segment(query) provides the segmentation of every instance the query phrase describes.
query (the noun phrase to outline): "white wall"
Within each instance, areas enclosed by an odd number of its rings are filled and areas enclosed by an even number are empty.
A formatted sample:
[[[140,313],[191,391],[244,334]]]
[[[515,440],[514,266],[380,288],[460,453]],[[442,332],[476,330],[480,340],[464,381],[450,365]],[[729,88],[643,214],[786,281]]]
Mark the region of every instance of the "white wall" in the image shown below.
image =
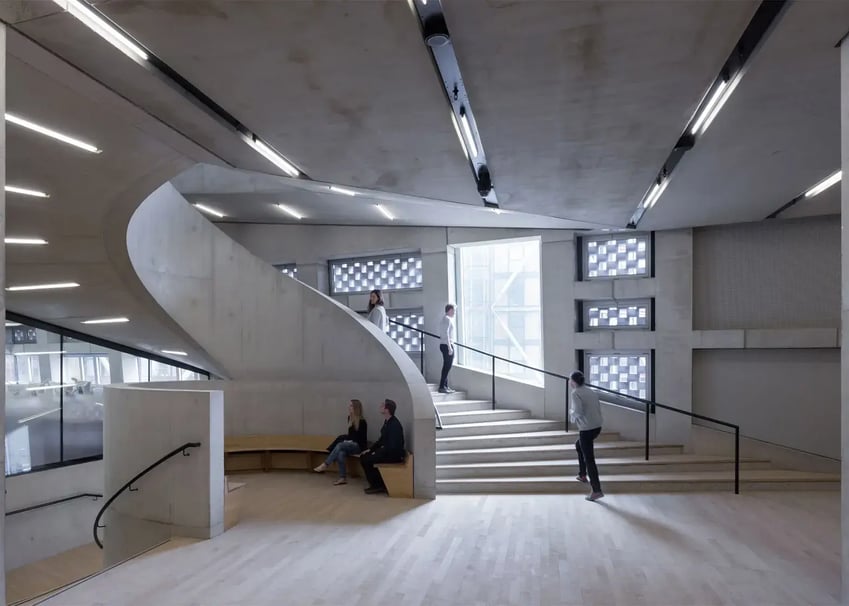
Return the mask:
[[[105,387],[104,446],[104,478],[105,494],[112,495],[138,473],[174,449],[188,442],[199,442],[202,446],[188,450],[189,456],[176,455],[137,481],[134,492],[126,491],[107,510],[103,535],[105,566],[121,561],[171,536],[210,538],[224,532],[223,395],[220,391],[168,390],[121,386]]]
[[[10,570],[92,542],[92,524],[97,512],[105,501],[83,498],[27,512],[20,513],[6,518],[5,535],[6,570]],[[103,494],[103,464],[101,460],[87,463],[20,475],[6,478],[6,512],[82,493]]]

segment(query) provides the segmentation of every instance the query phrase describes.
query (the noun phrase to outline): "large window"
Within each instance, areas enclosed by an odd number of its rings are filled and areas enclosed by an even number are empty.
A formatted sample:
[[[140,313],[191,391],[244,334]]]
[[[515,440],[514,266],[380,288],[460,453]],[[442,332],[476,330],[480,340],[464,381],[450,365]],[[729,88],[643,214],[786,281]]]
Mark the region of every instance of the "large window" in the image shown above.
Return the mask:
[[[651,325],[651,300],[647,299],[639,300],[603,301],[582,301],[584,330],[617,329],[649,329]]]
[[[648,234],[627,234],[604,237],[594,237],[582,239],[584,264],[583,271],[584,278],[589,279],[633,277],[648,277],[650,269],[650,238]]]
[[[585,367],[589,383],[601,387],[628,395],[644,399],[648,399],[650,395],[651,356],[650,352],[587,352],[585,356]]]
[[[539,368],[543,368],[541,315],[540,254],[540,240],[535,238],[458,246],[455,252],[456,275],[458,341],[465,344],[517,362]],[[542,374],[499,360],[496,364],[496,374],[538,384],[543,382]],[[459,348],[458,362],[462,365],[487,372],[491,371],[491,359],[487,356]]]
[[[5,474],[10,475],[102,456],[103,387],[112,383],[136,383],[149,381],[152,376],[159,380],[194,380],[209,377],[189,367],[184,368],[114,349],[103,344],[90,342],[77,333],[65,334],[65,329],[48,330],[15,322],[7,322],[5,359],[6,397]]]
[[[394,255],[329,261],[329,269],[332,294],[366,293],[374,289],[389,290],[417,289],[422,288],[422,261],[420,253],[407,253]]]
[[[420,333],[407,326],[419,329],[424,329],[424,315],[422,309],[401,311],[395,310],[389,310],[388,315],[390,320],[396,322],[406,325],[402,326],[390,322],[389,327],[389,336],[403,349],[407,352],[417,352],[421,351]]]

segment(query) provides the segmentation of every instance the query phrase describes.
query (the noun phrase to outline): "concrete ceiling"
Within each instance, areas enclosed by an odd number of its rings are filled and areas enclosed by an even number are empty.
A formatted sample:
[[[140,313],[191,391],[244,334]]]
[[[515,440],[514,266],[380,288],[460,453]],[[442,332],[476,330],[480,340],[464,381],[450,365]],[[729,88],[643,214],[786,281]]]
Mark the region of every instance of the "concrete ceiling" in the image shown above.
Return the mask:
[[[289,224],[358,225],[518,228],[547,229],[596,229],[604,226],[506,210],[496,212],[481,205],[466,205],[364,189],[350,190],[358,195],[352,196],[331,191],[328,184],[287,178],[216,166],[198,165],[172,180],[172,184],[191,202],[205,205],[225,215],[223,219],[207,215],[213,222],[243,222]],[[299,220],[282,211],[277,204],[283,204],[301,216]],[[376,207],[380,205],[395,218],[391,221]]]
[[[74,281],[82,286],[66,291],[6,292],[6,309],[96,336],[157,353],[164,349],[184,350],[191,354],[181,361],[212,369],[216,366],[155,303],[138,280],[126,256],[126,224],[132,211],[158,185],[199,161],[211,162],[216,159],[12,30],[7,34],[7,110],[96,144],[104,152],[93,155],[8,123],[6,127],[6,181],[50,193],[48,199],[6,194],[6,236],[42,237],[48,241],[48,246],[6,246],[6,285],[17,285]],[[81,320],[126,315],[131,321],[127,324],[81,326]]]
[[[505,208],[624,226],[653,180],[708,87],[712,83],[757,8],[758,2],[602,1],[517,2],[496,0],[443,1],[450,31],[501,203]]]
[[[849,2],[796,2],[791,5],[751,61],[742,80],[715,121],[678,165],[664,194],[642,222],[641,227],[658,229],[761,220],[838,169],[840,165],[840,71],[839,51],[835,46],[849,28]],[[801,202],[785,217],[839,211],[839,186],[815,198]]]

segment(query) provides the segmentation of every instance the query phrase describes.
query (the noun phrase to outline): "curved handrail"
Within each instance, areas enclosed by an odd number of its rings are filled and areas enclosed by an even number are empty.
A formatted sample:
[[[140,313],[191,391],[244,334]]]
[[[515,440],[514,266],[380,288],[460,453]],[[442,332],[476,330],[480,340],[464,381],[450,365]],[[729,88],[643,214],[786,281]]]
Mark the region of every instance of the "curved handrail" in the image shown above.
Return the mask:
[[[103,497],[103,494],[91,493],[78,493],[70,496],[52,500],[13,510],[7,511],[4,516],[10,516],[26,512],[35,510],[54,505],[59,504],[86,497],[92,498],[93,501]]]
[[[740,429],[738,425],[689,411],[637,397],[587,383],[586,386],[598,391],[637,402],[645,406],[645,459],[649,461],[650,441],[650,414],[655,408],[659,408],[701,420],[724,426],[734,430],[735,440],[735,494],[739,494],[739,447]],[[509,359],[474,347],[455,342],[455,346],[490,357],[492,361],[492,402],[494,410],[496,405],[495,392],[495,361],[498,360],[563,380],[567,382],[566,397],[566,430],[569,431],[568,398],[570,377]],[[439,335],[427,331],[423,329],[390,319],[389,322],[407,329],[417,331],[420,335],[440,339]],[[422,375],[425,369],[422,367]],[[422,350],[422,361],[424,356]]]
[[[106,501],[99,511],[95,519],[93,526],[93,534],[95,543],[102,549],[103,545],[98,536],[97,529],[103,527],[98,523],[107,509],[123,492],[131,487],[133,483],[169,459],[181,453],[185,456],[191,456],[187,451],[188,448],[196,448],[201,446],[201,442],[187,442],[165,455],[136,475],[122,486],[115,494]]]

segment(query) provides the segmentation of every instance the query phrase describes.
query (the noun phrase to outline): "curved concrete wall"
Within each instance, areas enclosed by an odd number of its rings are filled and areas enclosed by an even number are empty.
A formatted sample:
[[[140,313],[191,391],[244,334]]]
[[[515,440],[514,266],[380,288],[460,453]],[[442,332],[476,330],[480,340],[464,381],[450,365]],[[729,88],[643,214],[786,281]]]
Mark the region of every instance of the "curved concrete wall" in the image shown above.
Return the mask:
[[[136,273],[155,300],[203,349],[233,384],[225,389],[225,407],[239,416],[242,429],[233,435],[248,433],[333,433],[344,420],[344,406],[348,398],[364,399],[375,437],[380,424],[375,412],[376,400],[387,396],[398,403],[398,417],[404,424],[409,449],[415,453],[415,490],[418,497],[431,498],[435,490],[434,418],[432,401],[426,384],[413,362],[389,337],[346,308],[313,289],[283,275],[235,242],[194,210],[170,184],[165,184],[148,197],[133,215],[127,233],[127,248]],[[303,411],[310,411],[305,424]]]

